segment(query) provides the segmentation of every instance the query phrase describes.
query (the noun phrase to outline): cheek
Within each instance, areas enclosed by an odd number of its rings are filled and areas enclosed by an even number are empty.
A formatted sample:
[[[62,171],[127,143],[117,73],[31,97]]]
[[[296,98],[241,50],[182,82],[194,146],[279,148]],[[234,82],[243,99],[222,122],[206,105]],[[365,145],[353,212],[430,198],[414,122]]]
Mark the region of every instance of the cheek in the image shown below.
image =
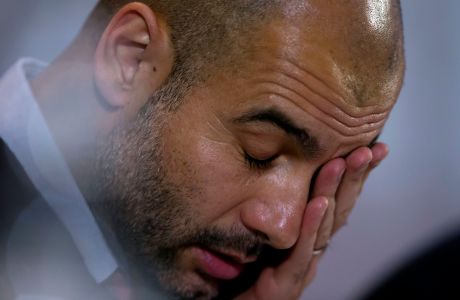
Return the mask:
[[[242,156],[233,144],[225,142],[215,141],[208,138],[202,138],[197,141],[194,162],[196,174],[203,191],[201,202],[205,207],[202,209],[211,211],[209,217],[216,218],[228,212],[245,200],[245,195],[250,184],[250,180],[245,162]]]
[[[180,136],[166,135],[163,159],[166,163],[168,177],[184,191],[185,199],[181,199],[186,202],[199,223],[208,224],[220,218],[244,200],[244,192],[248,183],[247,173],[245,163],[243,158],[234,145],[229,142],[216,141],[201,135],[196,130]]]

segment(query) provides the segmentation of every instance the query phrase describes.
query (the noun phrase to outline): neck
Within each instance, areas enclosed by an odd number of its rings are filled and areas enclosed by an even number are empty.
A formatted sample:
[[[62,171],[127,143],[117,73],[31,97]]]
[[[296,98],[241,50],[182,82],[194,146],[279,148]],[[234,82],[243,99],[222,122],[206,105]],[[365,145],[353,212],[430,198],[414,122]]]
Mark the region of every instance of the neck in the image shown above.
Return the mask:
[[[92,59],[77,59],[74,50],[70,49],[65,52],[45,70],[31,82],[31,87],[46,122],[56,143],[81,189],[86,185],[85,180],[91,177],[88,173],[92,170],[91,166],[94,161],[94,156],[97,138],[102,135],[107,128],[107,124],[103,124],[103,120],[107,119],[102,116],[108,112],[102,106],[93,83]]]

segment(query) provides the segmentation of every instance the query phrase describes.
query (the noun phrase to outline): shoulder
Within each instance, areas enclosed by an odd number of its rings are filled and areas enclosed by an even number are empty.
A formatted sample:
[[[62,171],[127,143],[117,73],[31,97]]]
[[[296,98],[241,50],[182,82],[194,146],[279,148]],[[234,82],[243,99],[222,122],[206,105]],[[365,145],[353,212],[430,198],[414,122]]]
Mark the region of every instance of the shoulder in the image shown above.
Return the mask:
[[[49,207],[42,201],[36,199],[18,217],[9,235],[6,254],[7,274],[14,290],[18,294],[29,294],[36,295],[45,294],[58,295],[64,299],[82,299],[92,290],[97,288],[96,283],[85,267],[83,260],[71,237]]]

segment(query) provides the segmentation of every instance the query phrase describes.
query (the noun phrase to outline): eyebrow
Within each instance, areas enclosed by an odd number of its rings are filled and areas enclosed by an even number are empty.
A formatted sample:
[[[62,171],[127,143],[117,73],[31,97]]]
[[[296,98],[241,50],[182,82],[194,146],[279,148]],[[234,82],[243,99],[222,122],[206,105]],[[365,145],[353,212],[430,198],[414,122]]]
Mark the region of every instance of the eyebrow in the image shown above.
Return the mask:
[[[266,109],[256,109],[243,114],[243,115],[234,119],[233,122],[237,124],[244,124],[254,122],[265,122],[275,126],[282,130],[292,138],[294,138],[299,147],[302,149],[304,156],[311,159],[317,157],[322,150],[319,145],[317,139],[309,134],[308,130],[302,128],[296,125],[295,123],[288,115],[276,108],[268,108]]]

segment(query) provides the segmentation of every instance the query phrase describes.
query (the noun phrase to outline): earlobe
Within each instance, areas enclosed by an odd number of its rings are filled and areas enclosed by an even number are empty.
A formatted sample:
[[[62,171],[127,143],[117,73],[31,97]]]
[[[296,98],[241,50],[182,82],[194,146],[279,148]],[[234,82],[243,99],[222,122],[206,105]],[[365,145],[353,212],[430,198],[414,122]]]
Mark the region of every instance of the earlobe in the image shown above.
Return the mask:
[[[121,108],[129,106],[131,111],[141,107],[166,79],[171,71],[173,62],[173,51],[170,46],[169,36],[166,29],[166,24],[159,20],[148,6],[140,3],[131,3],[122,8],[112,19],[102,36],[96,49],[94,67],[96,86],[106,102],[112,107]]]

